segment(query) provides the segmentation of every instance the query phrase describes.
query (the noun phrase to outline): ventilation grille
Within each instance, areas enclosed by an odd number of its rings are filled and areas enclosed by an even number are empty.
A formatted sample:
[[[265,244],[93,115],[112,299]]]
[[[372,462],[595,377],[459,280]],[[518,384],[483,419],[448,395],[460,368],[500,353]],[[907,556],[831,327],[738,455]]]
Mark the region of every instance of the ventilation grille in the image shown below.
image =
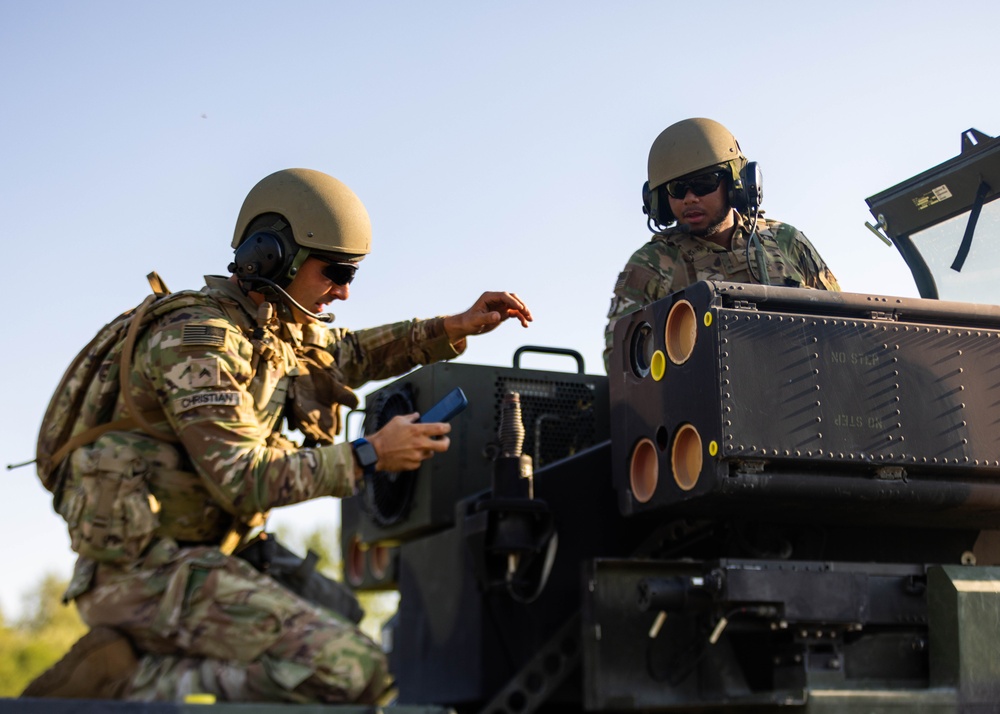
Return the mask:
[[[495,432],[499,429],[502,399],[509,392],[517,392],[520,396],[522,419],[525,430],[524,452],[532,457],[534,468],[538,468],[576,453],[595,444],[597,440],[595,411],[594,406],[595,384],[586,382],[563,382],[548,380],[523,379],[514,377],[499,377],[495,384],[494,414]]]
[[[407,517],[411,507],[417,479],[417,471],[401,472],[378,471],[366,480],[362,501],[364,509],[376,524],[384,527],[394,525]],[[415,412],[412,395],[408,387],[405,386],[379,394],[375,404],[366,409],[364,428],[365,434],[371,434],[379,430],[395,416]]]

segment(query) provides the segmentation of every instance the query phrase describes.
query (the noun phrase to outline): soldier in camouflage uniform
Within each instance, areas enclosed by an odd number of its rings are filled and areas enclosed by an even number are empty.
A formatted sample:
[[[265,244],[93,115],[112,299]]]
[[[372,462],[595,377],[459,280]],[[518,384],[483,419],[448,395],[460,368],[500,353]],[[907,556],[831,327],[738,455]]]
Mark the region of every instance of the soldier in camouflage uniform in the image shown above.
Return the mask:
[[[341,182],[318,172],[292,168],[264,178],[247,197],[237,223],[230,277],[209,277],[204,289],[158,296],[131,318],[138,327],[106,357],[81,409],[81,425],[124,419],[93,441],[76,448],[62,464],[64,483],[56,495],[57,510],[67,519],[73,547],[80,555],[68,593],[91,630],[59,664],[30,685],[24,696],[180,700],[189,693],[207,693],[228,701],[373,702],[387,685],[386,660],[378,647],[343,617],[306,602],[228,551],[270,509],[319,497],[352,495],[358,478],[375,470],[408,471],[449,446],[446,423],[417,424],[415,414],[395,417],[381,431],[352,443],[333,444],[340,404],[358,405],[352,388],[464,352],[466,336],[491,330],[511,316],[527,326],[531,312],[513,293],[487,292],[465,313],[356,331],[325,328],[315,317],[332,301],[347,299],[351,280],[370,245],[370,224],[362,202]],[[280,434],[283,417],[305,434],[312,447],[299,447]],[[100,415],[102,401],[120,385],[112,414]]]
[[[686,119],[665,129],[652,144],[648,160],[648,182],[644,189],[644,208],[654,237],[632,255],[615,284],[605,332],[604,362],[607,370],[613,345],[614,326],[621,317],[700,280],[719,280],[737,282],[766,282],[774,285],[839,290],[838,282],[807,238],[793,226],[765,218],[753,209],[753,199],[748,197],[754,177],[746,174],[748,163],[733,135],[720,124],[707,118]],[[759,276],[756,248],[751,248],[748,261],[747,242],[754,230],[762,246],[767,277]]]

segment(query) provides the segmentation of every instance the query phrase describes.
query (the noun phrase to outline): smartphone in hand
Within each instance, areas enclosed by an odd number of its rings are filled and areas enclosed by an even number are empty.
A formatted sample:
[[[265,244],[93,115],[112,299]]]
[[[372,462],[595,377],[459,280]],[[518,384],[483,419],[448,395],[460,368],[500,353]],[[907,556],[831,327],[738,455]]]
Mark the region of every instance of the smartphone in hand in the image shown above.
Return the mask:
[[[456,415],[466,408],[468,401],[466,396],[460,387],[456,387],[425,412],[421,414],[417,421],[419,423],[433,423],[450,421]]]

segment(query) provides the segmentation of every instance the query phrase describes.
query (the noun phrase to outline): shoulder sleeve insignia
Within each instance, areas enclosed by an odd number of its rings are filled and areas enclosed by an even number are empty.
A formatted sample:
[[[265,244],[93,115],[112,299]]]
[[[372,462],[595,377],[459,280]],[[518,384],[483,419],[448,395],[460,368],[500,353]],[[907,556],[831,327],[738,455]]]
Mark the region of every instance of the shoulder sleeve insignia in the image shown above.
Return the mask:
[[[223,384],[222,377],[224,371],[218,357],[213,356],[202,359],[189,359],[176,365],[165,371],[165,375],[168,380],[179,388],[187,390],[200,388],[220,386]]]
[[[226,329],[222,327],[200,324],[188,324],[183,326],[182,339],[182,346],[201,346],[222,347],[225,345]]]

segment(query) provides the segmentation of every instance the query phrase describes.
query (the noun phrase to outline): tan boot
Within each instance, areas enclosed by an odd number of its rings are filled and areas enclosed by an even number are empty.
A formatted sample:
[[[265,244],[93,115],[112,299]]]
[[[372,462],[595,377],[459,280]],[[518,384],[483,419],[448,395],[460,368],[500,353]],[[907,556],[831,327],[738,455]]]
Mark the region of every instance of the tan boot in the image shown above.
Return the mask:
[[[122,697],[138,665],[136,654],[129,640],[118,631],[107,627],[99,627],[90,631],[74,644],[70,651],[58,662],[30,683],[22,693],[21,697],[42,698],[97,699],[118,699]]]

